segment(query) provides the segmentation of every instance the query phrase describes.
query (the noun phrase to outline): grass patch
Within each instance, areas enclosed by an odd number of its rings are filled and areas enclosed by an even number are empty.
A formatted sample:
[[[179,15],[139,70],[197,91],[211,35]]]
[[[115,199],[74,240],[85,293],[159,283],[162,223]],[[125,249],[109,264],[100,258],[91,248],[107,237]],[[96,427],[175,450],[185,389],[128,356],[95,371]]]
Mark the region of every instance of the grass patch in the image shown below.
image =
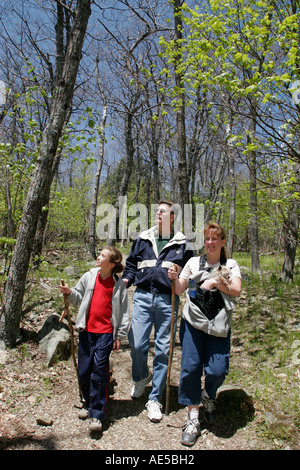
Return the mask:
[[[299,429],[300,425],[299,391],[300,383],[299,367],[300,363],[300,310],[299,287],[299,272],[295,273],[294,283],[285,284],[279,281],[277,275],[281,270],[282,264],[269,257],[264,257],[261,276],[247,271],[247,279],[243,281],[243,287],[242,294],[236,305],[232,330],[236,343],[240,344],[242,355],[246,360],[241,364],[238,353],[232,360],[230,374],[228,380],[236,382],[247,389],[255,399],[257,407],[265,418],[260,428],[272,438],[283,439],[294,439],[295,429]],[[268,413],[277,422],[284,423],[283,427],[268,423]],[[246,259],[244,255],[234,257],[241,265],[246,266]]]

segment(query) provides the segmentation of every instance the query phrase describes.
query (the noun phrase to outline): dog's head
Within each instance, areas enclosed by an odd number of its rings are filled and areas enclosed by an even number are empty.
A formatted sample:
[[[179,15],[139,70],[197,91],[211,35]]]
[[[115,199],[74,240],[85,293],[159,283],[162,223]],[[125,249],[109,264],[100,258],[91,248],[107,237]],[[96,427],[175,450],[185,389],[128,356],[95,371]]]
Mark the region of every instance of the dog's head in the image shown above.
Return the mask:
[[[225,266],[219,266],[219,269],[218,267],[219,272],[224,278],[229,279],[231,275],[231,269]]]

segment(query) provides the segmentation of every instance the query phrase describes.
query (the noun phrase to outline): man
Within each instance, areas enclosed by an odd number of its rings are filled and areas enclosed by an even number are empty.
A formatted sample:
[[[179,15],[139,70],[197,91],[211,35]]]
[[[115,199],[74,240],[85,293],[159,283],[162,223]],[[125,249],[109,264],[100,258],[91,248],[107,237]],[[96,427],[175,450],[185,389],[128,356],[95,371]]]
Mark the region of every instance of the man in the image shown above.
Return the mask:
[[[171,282],[168,276],[168,269],[176,263],[180,272],[185,264],[193,255],[193,251],[188,246],[186,237],[180,232],[173,234],[173,228],[175,217],[173,204],[168,201],[160,201],[156,213],[155,226],[141,233],[132,246],[131,251],[127,259],[123,276],[123,280],[128,287],[133,284],[136,286],[133,302],[131,326],[129,332],[128,337],[131,348],[132,366],[132,376],[134,383],[131,393],[132,399],[141,397],[147,384],[152,380],[152,388],[146,405],[149,419],[154,422],[159,422],[162,418],[161,410],[162,406],[160,402],[166,383],[170,344],[172,300],[171,295]],[[155,331],[155,353],[153,361],[153,374],[149,371],[147,363],[149,347],[149,338],[153,324]],[[175,317],[177,317],[179,298],[176,295],[175,310]]]

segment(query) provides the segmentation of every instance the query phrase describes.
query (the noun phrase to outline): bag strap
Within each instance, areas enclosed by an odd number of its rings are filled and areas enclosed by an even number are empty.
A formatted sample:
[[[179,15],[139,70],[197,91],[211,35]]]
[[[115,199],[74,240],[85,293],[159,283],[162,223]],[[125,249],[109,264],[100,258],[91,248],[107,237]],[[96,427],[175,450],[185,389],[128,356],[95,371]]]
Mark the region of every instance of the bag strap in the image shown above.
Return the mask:
[[[210,271],[212,269],[210,268],[205,268],[205,266],[207,259],[207,254],[200,256],[199,264],[199,268],[200,272],[202,270]],[[227,261],[227,259],[226,257],[222,255],[220,259],[220,264],[222,265],[226,265]]]
[[[202,255],[201,257],[200,255],[199,266],[199,271],[204,270],[205,270],[205,266],[207,258],[207,255]]]

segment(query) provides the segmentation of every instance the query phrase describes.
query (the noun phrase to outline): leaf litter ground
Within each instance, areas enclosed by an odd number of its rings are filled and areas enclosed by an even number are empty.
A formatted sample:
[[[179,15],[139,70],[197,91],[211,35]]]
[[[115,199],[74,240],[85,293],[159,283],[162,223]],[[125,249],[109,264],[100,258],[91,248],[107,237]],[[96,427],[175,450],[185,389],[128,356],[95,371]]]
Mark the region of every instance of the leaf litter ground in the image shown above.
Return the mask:
[[[22,324],[24,341],[15,349],[2,352],[0,367],[0,450],[89,450],[118,451],[127,450],[180,451],[189,450],[180,443],[181,428],[187,419],[187,409],[177,403],[177,397],[180,368],[181,350],[177,333],[171,375],[169,415],[164,415],[161,423],[153,423],[149,421],[145,407],[149,390],[148,386],[140,399],[130,399],[131,381],[131,361],[129,344],[125,342],[117,353],[112,353],[112,371],[107,414],[103,423],[103,432],[99,435],[90,435],[87,421],[80,420],[77,415],[81,405],[79,397],[77,379],[72,359],[58,362],[53,367],[47,367],[45,355],[40,351],[35,338],[45,319],[56,310],[50,304],[46,310],[40,309],[35,316],[26,316]],[[217,419],[213,426],[201,421],[201,434],[192,450],[299,450],[299,433],[297,429],[291,440],[276,439],[266,431],[264,410],[260,402],[252,398],[257,384],[253,384],[253,390],[244,388],[240,383],[236,383],[229,373],[216,401]],[[232,341],[231,364],[235,365],[247,375],[249,371],[249,359],[240,342],[233,332]],[[154,351],[153,335],[148,359],[150,366]],[[128,291],[132,300],[133,289]]]

